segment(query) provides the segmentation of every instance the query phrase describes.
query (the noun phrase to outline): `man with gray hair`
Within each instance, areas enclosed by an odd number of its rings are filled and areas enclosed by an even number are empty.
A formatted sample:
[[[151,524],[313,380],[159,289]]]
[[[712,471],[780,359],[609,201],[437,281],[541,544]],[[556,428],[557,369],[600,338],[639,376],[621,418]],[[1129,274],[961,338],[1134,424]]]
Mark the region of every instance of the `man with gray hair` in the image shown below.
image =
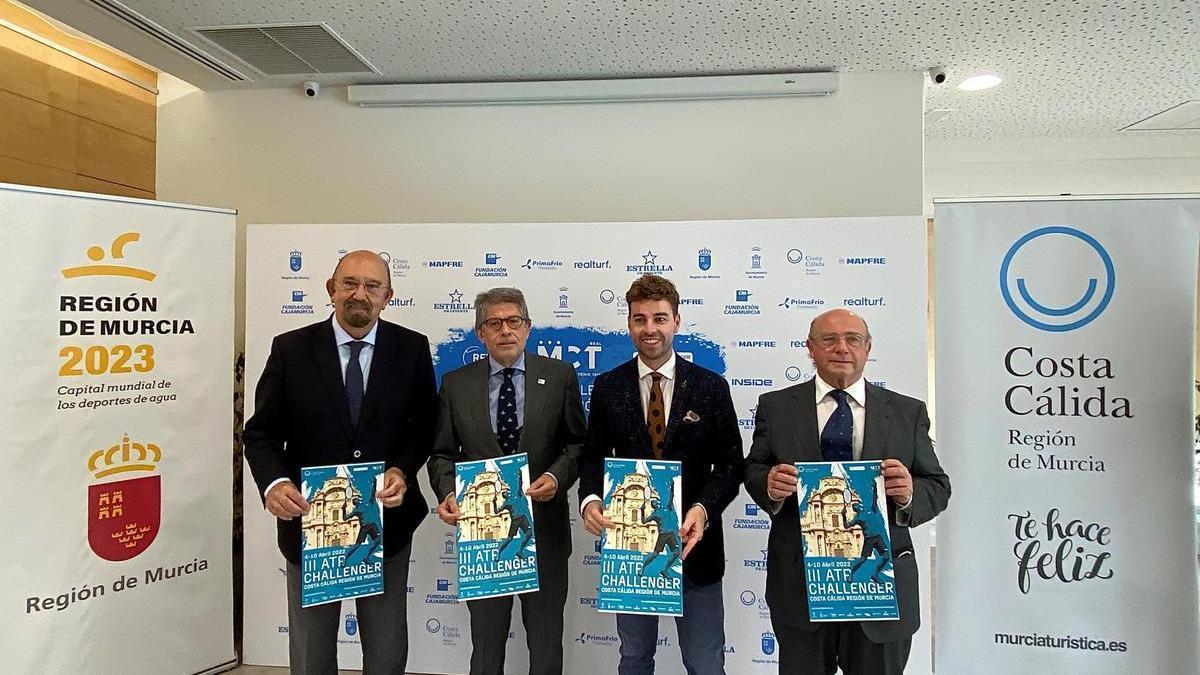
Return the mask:
[[[501,287],[477,294],[475,332],[489,356],[444,375],[434,445],[428,465],[431,486],[440,502],[436,513],[446,524],[455,525],[459,517],[455,491],[455,462],[487,459],[524,452],[528,454],[531,483],[524,491],[533,501],[534,530],[538,552],[539,591],[520,595],[529,652],[530,673],[536,675],[560,674],[563,669],[563,620],[567,589],[567,567],[571,551],[567,493],[578,477],[578,461],[586,430],[579,384],[572,365],[524,351],[532,327],[525,298],[519,289]],[[512,596],[467,601],[471,622],[472,650],[470,672],[474,675],[500,675],[504,669],[505,652],[512,611]]]

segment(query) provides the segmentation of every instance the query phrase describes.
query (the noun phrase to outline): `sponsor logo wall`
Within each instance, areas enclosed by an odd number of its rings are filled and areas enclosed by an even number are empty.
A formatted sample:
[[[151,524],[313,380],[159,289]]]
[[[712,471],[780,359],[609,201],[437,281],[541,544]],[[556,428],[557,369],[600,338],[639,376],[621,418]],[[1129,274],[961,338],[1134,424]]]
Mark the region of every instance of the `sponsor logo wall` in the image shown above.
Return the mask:
[[[938,666],[948,672],[975,672],[984,664],[993,672],[1195,672],[1199,657],[1193,505],[1193,389],[1199,199],[1099,199],[941,203],[936,207],[937,283],[937,415],[939,454],[954,483],[955,498],[938,525]]]
[[[0,597],[0,643],[7,672],[201,672],[233,664],[231,513],[234,216],[232,212],[0,184],[0,250],[9,253],[2,273],[9,291],[0,300],[0,312],[8,326],[0,353],[0,423],[8,438],[3,526],[11,535],[0,560],[4,582]]]
[[[595,376],[633,357],[635,349],[627,335],[625,292],[636,277],[650,271],[670,278],[680,288],[682,325],[674,343],[678,354],[727,377],[748,451],[759,395],[809,379],[813,371],[804,343],[810,320],[823,310],[844,306],[865,315],[876,338],[867,376],[907,394],[924,398],[927,384],[925,223],[920,217],[639,223],[533,224],[262,225],[249,227],[247,247],[247,383],[251,397],[274,335],[330,316],[324,283],[341,254],[359,248],[377,251],[391,264],[397,299],[381,316],[429,335],[438,375],[487,356],[473,332],[475,294],[492,286],[517,286],[525,292],[534,324],[526,349],[574,364],[586,410]],[[466,673],[469,662],[469,617],[465,606],[454,599],[455,553],[453,533],[431,513],[415,536],[409,594],[410,671]],[[724,581],[728,672],[775,672],[779,653],[764,599],[768,515],[756,509],[744,490],[723,514],[728,570]],[[271,518],[246,502],[245,657],[250,664],[285,664],[287,659],[285,587]],[[569,669],[615,671],[619,647],[613,616],[597,613],[598,547],[576,518],[564,641]],[[659,672],[682,673],[675,628],[664,618],[660,628]],[[508,672],[524,672],[528,667],[520,616],[514,612]],[[924,628],[915,641],[909,672],[929,672],[929,635]],[[348,668],[360,662],[356,633],[344,631],[341,663]],[[297,290],[314,310],[313,316],[280,311]],[[927,599],[928,551],[923,529],[915,532]],[[353,605],[346,603],[344,615],[353,618]],[[247,496],[257,488],[248,480]]]

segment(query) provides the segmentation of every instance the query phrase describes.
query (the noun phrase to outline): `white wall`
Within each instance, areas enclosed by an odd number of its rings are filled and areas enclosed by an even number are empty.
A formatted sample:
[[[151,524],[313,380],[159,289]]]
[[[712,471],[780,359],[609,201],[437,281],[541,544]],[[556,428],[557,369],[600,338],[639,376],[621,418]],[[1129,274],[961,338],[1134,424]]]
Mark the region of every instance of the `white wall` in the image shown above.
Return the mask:
[[[1091,138],[1037,138],[933,140],[926,143],[925,158],[924,213],[932,216],[932,199],[940,197],[1009,196],[1031,195],[1161,193],[1200,192],[1200,132],[1127,132],[1119,136]]]
[[[921,212],[922,75],[907,73],[842,74],[839,92],[829,97],[741,101],[394,109],[359,109],[346,102],[344,89],[333,89],[310,101],[297,90],[192,92],[159,108],[157,189],[160,200],[232,207],[239,210],[238,289],[244,286],[244,225],[250,223],[449,222],[528,222],[902,215]],[[243,301],[238,292],[239,341]]]

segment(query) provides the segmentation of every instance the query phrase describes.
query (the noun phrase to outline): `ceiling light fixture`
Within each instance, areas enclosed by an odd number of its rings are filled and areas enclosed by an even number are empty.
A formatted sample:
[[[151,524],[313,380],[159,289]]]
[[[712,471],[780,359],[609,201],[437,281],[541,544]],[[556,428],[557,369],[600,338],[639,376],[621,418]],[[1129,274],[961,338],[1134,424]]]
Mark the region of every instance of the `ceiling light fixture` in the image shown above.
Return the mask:
[[[838,74],[834,72],[801,73],[618,79],[411,84],[365,84],[347,86],[348,102],[360,107],[590,103],[772,98],[778,97],[831,95],[838,90]]]
[[[1001,78],[993,74],[982,74],[967,78],[957,85],[958,89],[965,91],[978,91],[988,89],[997,86],[1002,82]]]

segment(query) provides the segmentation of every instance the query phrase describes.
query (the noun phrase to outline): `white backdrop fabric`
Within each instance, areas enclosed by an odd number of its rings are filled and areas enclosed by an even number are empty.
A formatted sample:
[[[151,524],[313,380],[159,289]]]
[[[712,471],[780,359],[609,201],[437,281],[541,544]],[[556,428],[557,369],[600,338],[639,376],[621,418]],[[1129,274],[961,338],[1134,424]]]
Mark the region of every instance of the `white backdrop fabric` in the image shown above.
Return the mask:
[[[427,334],[433,346],[438,375],[485,355],[472,334],[474,294],[495,286],[516,286],[526,293],[534,328],[526,349],[574,362],[586,405],[594,376],[632,357],[634,349],[625,332],[624,292],[638,275],[652,271],[673,280],[680,290],[682,326],[675,344],[678,353],[728,377],[748,451],[758,395],[808,379],[814,371],[803,345],[810,320],[821,311],[844,306],[865,316],[875,337],[867,379],[923,399],[927,390],[925,222],[919,217],[618,223],[290,225],[256,225],[247,229],[247,409],[274,335],[330,316],[324,284],[342,253],[360,248],[380,252],[391,266],[396,296],[382,317]],[[468,670],[470,645],[468,612],[455,599],[452,531],[431,514],[415,535],[409,590],[410,671],[461,674]],[[724,580],[727,671],[733,673],[776,672],[778,651],[763,598],[768,520],[743,491],[723,514],[728,569]],[[246,472],[245,658],[253,664],[284,664],[287,660],[287,629],[283,561],[275,546],[274,522],[255,502],[256,488]],[[564,639],[568,672],[613,672],[619,657],[614,618],[595,611],[598,554],[594,539],[576,521]],[[664,673],[682,673],[675,627],[665,618],[660,628],[659,670]],[[360,662],[354,606],[348,602],[339,640],[341,665],[351,667]],[[528,670],[523,630],[515,609],[506,672],[519,673]],[[929,626],[929,552],[925,528],[914,533],[921,564],[924,624]],[[915,638],[909,673],[930,672],[929,631],[925,627]],[[424,470],[419,481],[429,497]]]

